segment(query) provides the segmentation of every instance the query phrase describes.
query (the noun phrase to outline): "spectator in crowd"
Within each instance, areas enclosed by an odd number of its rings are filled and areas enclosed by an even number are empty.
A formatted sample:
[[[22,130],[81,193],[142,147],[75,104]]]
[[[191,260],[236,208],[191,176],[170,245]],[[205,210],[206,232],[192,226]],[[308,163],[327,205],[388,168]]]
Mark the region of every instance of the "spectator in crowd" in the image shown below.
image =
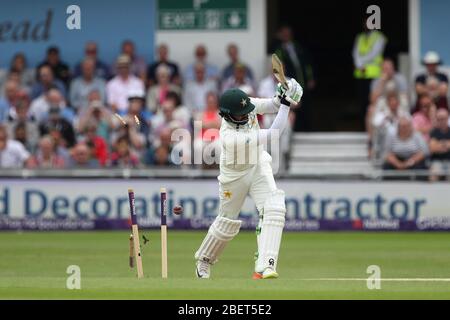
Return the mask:
[[[91,152],[89,148],[85,143],[81,142],[76,144],[70,152],[71,156],[68,167],[75,169],[95,169],[99,167],[99,164],[97,160],[91,156]]]
[[[149,88],[147,95],[147,108],[155,114],[167,97],[168,92],[174,92],[181,95],[181,88],[178,86],[170,82],[170,70],[168,66],[162,64],[158,66],[156,72],[157,84]]]
[[[68,107],[64,98],[59,89],[55,88],[51,88],[36,99],[32,101],[30,108],[30,114],[39,122],[45,121],[48,117],[49,113],[52,108],[60,111],[62,116],[69,122],[73,122],[75,115],[72,109]]]
[[[20,142],[15,140],[9,139],[7,130],[6,125],[0,124],[0,168],[20,168],[24,166],[28,160],[30,156],[30,154]]]
[[[82,65],[84,60],[89,59],[94,61],[95,69],[94,73],[95,77],[101,78],[107,81],[111,76],[110,69],[108,65],[100,60],[98,57],[98,45],[94,42],[91,41],[86,43],[85,48],[85,56],[83,61],[76,65],[74,72],[74,77],[80,77],[82,74]]]
[[[436,111],[437,109],[431,97],[428,93],[424,93],[419,97],[418,102],[419,106],[418,110],[413,115],[413,125],[415,129],[421,133],[424,137],[427,142],[429,139],[429,135],[436,123]]]
[[[52,68],[48,65],[41,65],[38,69],[37,74],[38,72],[38,77],[37,81],[32,88],[31,93],[31,99],[33,100],[37,98],[53,87],[56,87],[62,93],[64,97],[67,97],[66,89],[63,83],[58,79],[54,79],[54,74]]]
[[[370,137],[372,135],[371,131],[373,127],[371,124],[375,113],[381,114],[388,110],[387,96],[394,93],[398,96],[401,110],[409,113],[409,109],[407,86],[406,78],[399,73],[396,73],[394,63],[391,59],[384,59],[382,66],[382,72],[380,78],[373,80],[371,84],[370,99],[370,104],[366,116],[366,129]]]
[[[27,168],[32,169],[61,169],[65,167],[65,162],[63,157],[59,155],[55,152],[55,144],[52,137],[47,135],[40,139],[39,144],[39,148],[35,154],[31,156],[31,157],[27,163]]]
[[[144,92],[136,92],[130,92],[128,99],[129,103],[128,112],[125,117],[130,121],[138,122],[137,130],[145,137],[148,137],[150,133],[150,122],[152,118],[152,113],[145,109],[145,101]],[[149,142],[147,141],[144,143],[146,144]]]
[[[450,135],[449,118],[449,114],[448,110],[444,109],[438,109],[436,117],[436,127],[431,131],[430,138],[431,136],[429,145],[431,156],[431,175],[430,177],[431,181],[435,181],[446,178],[450,179]]]
[[[27,61],[24,53],[20,52],[14,55],[11,62],[8,73],[6,74],[6,78],[10,78],[11,74],[18,78],[17,79],[20,85],[20,87],[25,89],[29,91],[33,85],[35,81],[35,68],[28,68]],[[6,80],[0,79],[0,93],[4,93],[4,83],[6,83]]]
[[[143,81],[131,73],[130,72],[130,67],[131,59],[126,55],[122,55],[118,57],[116,64],[117,68],[117,75],[107,83],[107,98],[113,112],[116,112],[122,115],[126,114],[128,105],[128,96],[129,92],[134,91],[140,91],[144,92],[144,85]]]
[[[206,97],[206,109],[200,114],[199,119],[201,122],[201,131],[199,136],[195,137],[194,146],[195,152],[202,155],[201,159],[203,159],[204,168],[209,168],[209,166],[218,164],[220,155],[219,134],[222,119],[219,114],[219,98],[216,92],[209,92]]]
[[[13,108],[15,104],[19,90],[19,85],[18,81],[8,80],[5,85],[5,93],[4,97],[0,97],[0,122],[4,122],[7,118],[10,112]]]
[[[430,51],[425,54],[423,59],[423,63],[426,69],[425,73],[421,74],[416,78],[415,83],[415,87],[417,96],[421,96],[425,93],[433,93],[429,91],[431,86],[432,91],[435,91],[435,96],[433,96],[435,103],[438,108],[444,108],[448,109],[448,103],[447,99],[448,89],[448,76],[438,70],[439,66],[442,62],[438,54],[434,51]],[[435,90],[432,89],[436,86]]]
[[[38,67],[38,69],[45,65],[49,66],[51,68],[56,79],[60,80],[64,85],[67,90],[70,80],[70,71],[69,66],[65,63],[61,61],[60,56],[59,48],[52,46],[47,49],[47,54],[45,59]]]
[[[114,145],[117,140],[122,137],[126,137],[131,148],[137,152],[141,152],[146,146],[147,141],[145,136],[140,131],[140,123],[137,123],[134,118],[128,115],[124,115],[120,121],[117,117],[113,117],[113,130],[110,139],[113,145]]]
[[[42,136],[50,133],[51,129],[55,129],[59,131],[64,142],[64,146],[67,148],[73,147],[76,143],[76,138],[74,129],[70,121],[65,118],[62,113],[61,107],[56,104],[52,104],[48,111],[48,115],[39,125],[39,129]]]
[[[222,93],[229,89],[234,88],[239,88],[250,96],[254,96],[255,92],[254,85],[250,77],[248,77],[246,67],[242,64],[239,63],[235,64],[232,76],[226,79],[222,87]]]
[[[124,136],[118,138],[114,145],[114,150],[111,155],[110,163],[112,167],[127,168],[136,168],[140,166],[139,156],[132,149],[131,151],[130,145],[128,139]]]
[[[97,129],[97,136],[101,137],[108,142],[110,138],[111,131],[113,126],[112,115],[109,109],[99,100],[94,99],[89,103],[89,107],[82,113],[79,119],[77,131],[80,132],[85,132],[90,124],[94,123]]]
[[[284,65],[286,76],[294,78],[300,83],[304,90],[301,103],[301,108],[295,108],[296,115],[295,131],[311,131],[311,95],[316,85],[311,56],[307,50],[297,42],[294,39],[293,31],[290,27],[285,25],[279,28],[276,41],[273,47],[273,52],[276,53],[283,63]]]
[[[174,105],[175,109],[174,114],[174,118],[179,121],[188,124],[191,122],[192,115],[188,107],[185,106],[182,102],[181,97],[178,93],[174,92],[169,92],[166,97],[165,102],[166,103],[171,103]]]
[[[144,58],[138,55],[137,56],[135,45],[131,40],[126,40],[122,43],[121,50],[121,55],[127,55],[130,59],[130,72],[139,78],[145,83],[146,77],[147,65]]]
[[[396,72],[395,67],[393,60],[388,58],[383,61],[382,65],[382,69],[380,78],[374,79],[371,84],[370,103],[376,105],[381,99],[386,98],[388,92],[392,91],[396,91],[400,99],[401,104],[401,108],[405,111],[409,109],[407,96],[408,94],[408,87],[406,79],[402,74]]]
[[[66,166],[70,163],[71,159],[70,161],[71,156],[68,148],[67,147],[67,143],[64,139],[61,132],[60,128],[54,127],[49,127],[48,134],[53,140],[54,144],[54,149],[56,154],[64,159],[64,164],[65,162]]]
[[[183,99],[186,105],[191,111],[194,114],[203,111],[205,107],[206,95],[209,91],[217,92],[217,86],[215,81],[207,78],[205,65],[201,63],[197,63],[194,68],[195,72],[195,77],[193,81],[189,81],[185,84],[184,93],[184,97]]]
[[[159,66],[164,65],[169,68],[170,72],[170,82],[176,85],[181,86],[181,77],[180,77],[178,64],[174,62],[169,60],[169,50],[167,44],[161,44],[158,48],[158,55],[159,59],[149,66],[147,74],[147,78],[148,86],[150,87],[154,85],[159,83],[157,77],[157,70]]]
[[[234,43],[230,43],[227,48],[227,53],[230,60],[230,63],[223,69],[222,74],[222,80],[224,81],[234,75],[235,67],[238,64],[243,65],[245,69],[245,72],[248,78],[252,81],[254,80],[253,73],[250,67],[244,63],[240,61],[239,54],[239,50],[238,46]]]
[[[373,143],[372,151],[371,149],[369,155],[376,160],[379,160],[382,156],[383,151],[383,147],[385,143],[385,139],[388,132],[393,131],[397,128],[399,118],[403,116],[407,116],[410,114],[400,108],[400,99],[399,95],[397,91],[391,91],[387,93],[386,100],[387,108],[380,108],[377,110],[372,118],[370,125],[373,128],[369,130],[370,134],[369,138]]]
[[[100,78],[95,75],[95,60],[90,58],[86,58],[81,65],[81,76],[76,78],[71,82],[70,89],[70,98],[71,106],[78,112],[88,106],[88,96],[90,92],[95,90],[99,92],[101,101],[104,102],[106,101],[106,84],[104,80]]]
[[[106,141],[102,137],[97,134],[97,126],[94,120],[86,126],[84,133],[84,137],[83,141],[90,149],[91,153],[91,157],[97,159],[99,165],[103,167],[106,166],[109,157],[108,152],[108,146]]]
[[[420,133],[414,130],[411,119],[408,115],[408,117],[402,116],[398,121],[397,129],[393,131],[388,132],[385,145],[385,162],[383,168],[385,170],[413,170],[426,169],[426,165],[425,160],[429,153],[429,150],[426,141]]]
[[[152,146],[148,148],[146,153],[145,153],[143,158],[144,164],[152,166],[154,165],[159,166],[165,166],[173,164],[171,157],[173,147],[171,138],[173,129],[166,127],[159,132],[159,135]]]
[[[179,119],[175,118],[176,106],[173,102],[169,100],[163,103],[161,107],[161,111],[153,117],[151,121],[151,125],[153,130],[153,134],[158,136],[163,129],[167,128],[171,128],[173,129],[177,128],[184,129],[188,129],[188,124],[187,119]]]
[[[206,47],[203,45],[198,45],[195,49],[195,61],[185,69],[184,75],[184,81],[187,82],[193,81],[197,78],[196,73],[197,66],[201,63],[204,67],[205,71],[205,79],[210,80],[217,81],[219,78],[219,68],[216,66],[208,63],[207,60],[208,53]]]
[[[38,124],[35,118],[29,113],[29,109],[30,103],[28,95],[23,91],[21,91],[13,109],[10,112],[7,120],[6,125],[8,129],[8,136],[12,137],[16,140],[20,140],[28,151],[33,152],[38,143],[39,135]],[[16,135],[18,131],[21,138]]]

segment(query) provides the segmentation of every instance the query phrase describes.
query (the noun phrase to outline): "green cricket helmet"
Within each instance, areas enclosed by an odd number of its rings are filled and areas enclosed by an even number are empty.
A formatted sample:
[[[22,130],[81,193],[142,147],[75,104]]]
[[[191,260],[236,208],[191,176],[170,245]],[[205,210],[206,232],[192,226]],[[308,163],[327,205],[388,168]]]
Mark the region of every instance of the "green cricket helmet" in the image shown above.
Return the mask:
[[[219,104],[220,110],[219,114],[227,121],[237,125],[245,125],[248,121],[248,117],[241,117],[247,115],[255,109],[255,106],[251,103],[250,99],[246,93],[239,89],[234,88],[230,89],[223,93],[219,100]],[[236,116],[243,119],[235,119]]]

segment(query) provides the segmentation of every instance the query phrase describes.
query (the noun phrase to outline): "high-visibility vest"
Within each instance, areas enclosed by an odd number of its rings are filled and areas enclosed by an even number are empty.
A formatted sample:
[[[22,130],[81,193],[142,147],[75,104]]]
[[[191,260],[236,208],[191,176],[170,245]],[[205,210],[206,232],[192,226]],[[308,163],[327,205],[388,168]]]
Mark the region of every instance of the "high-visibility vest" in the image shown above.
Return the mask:
[[[354,76],[358,79],[373,79],[381,77],[381,67],[383,60],[383,56],[381,52],[370,62],[365,66],[365,72],[359,69],[355,69]],[[380,32],[374,31],[369,34],[365,33],[358,34],[357,45],[358,53],[361,55],[365,55],[369,53],[373,48],[376,42],[380,40],[380,38],[384,38],[384,35]]]

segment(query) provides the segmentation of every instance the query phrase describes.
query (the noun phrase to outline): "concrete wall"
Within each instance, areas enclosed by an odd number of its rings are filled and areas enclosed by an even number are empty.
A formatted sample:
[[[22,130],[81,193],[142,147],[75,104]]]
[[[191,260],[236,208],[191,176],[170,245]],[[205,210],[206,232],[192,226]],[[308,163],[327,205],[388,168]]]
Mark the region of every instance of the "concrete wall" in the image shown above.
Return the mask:
[[[259,80],[267,74],[266,43],[266,1],[262,0],[248,0],[248,29],[237,31],[167,31],[156,30],[155,38],[156,45],[164,42],[169,45],[170,51],[170,58],[175,61],[178,61],[182,69],[183,69],[193,61],[194,53],[194,49],[197,44],[203,43],[208,47],[209,53],[209,62],[217,65],[222,69],[228,62],[228,58],[226,54],[226,47],[231,42],[236,43],[240,48],[240,52],[241,60],[250,65],[254,71],[256,80]]]

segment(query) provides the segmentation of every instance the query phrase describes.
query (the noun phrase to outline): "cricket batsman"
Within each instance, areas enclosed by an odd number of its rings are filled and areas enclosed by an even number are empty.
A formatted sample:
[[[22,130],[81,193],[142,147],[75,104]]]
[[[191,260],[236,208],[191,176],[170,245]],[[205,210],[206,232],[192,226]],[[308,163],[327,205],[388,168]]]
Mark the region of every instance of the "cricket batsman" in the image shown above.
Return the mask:
[[[289,79],[285,86],[278,84],[276,95],[272,99],[250,98],[242,91],[238,89],[231,89],[225,92],[220,98],[220,114],[222,118],[220,133],[220,142],[221,146],[219,183],[220,201],[219,213],[195,255],[196,262],[196,274],[198,278],[209,278],[211,266],[216,262],[226,246],[238,233],[242,224],[238,217],[246,197],[250,195],[256,205],[259,215],[259,222],[257,230],[257,249],[255,267],[253,279],[269,279],[278,277],[276,270],[279,251],[286,213],[284,192],[276,187],[271,165],[272,157],[263,149],[263,143],[274,137],[280,137],[282,130],[287,126],[290,107],[298,104],[303,94],[303,89],[295,79]],[[277,113],[276,118],[269,129],[260,129],[257,119],[257,114]]]

